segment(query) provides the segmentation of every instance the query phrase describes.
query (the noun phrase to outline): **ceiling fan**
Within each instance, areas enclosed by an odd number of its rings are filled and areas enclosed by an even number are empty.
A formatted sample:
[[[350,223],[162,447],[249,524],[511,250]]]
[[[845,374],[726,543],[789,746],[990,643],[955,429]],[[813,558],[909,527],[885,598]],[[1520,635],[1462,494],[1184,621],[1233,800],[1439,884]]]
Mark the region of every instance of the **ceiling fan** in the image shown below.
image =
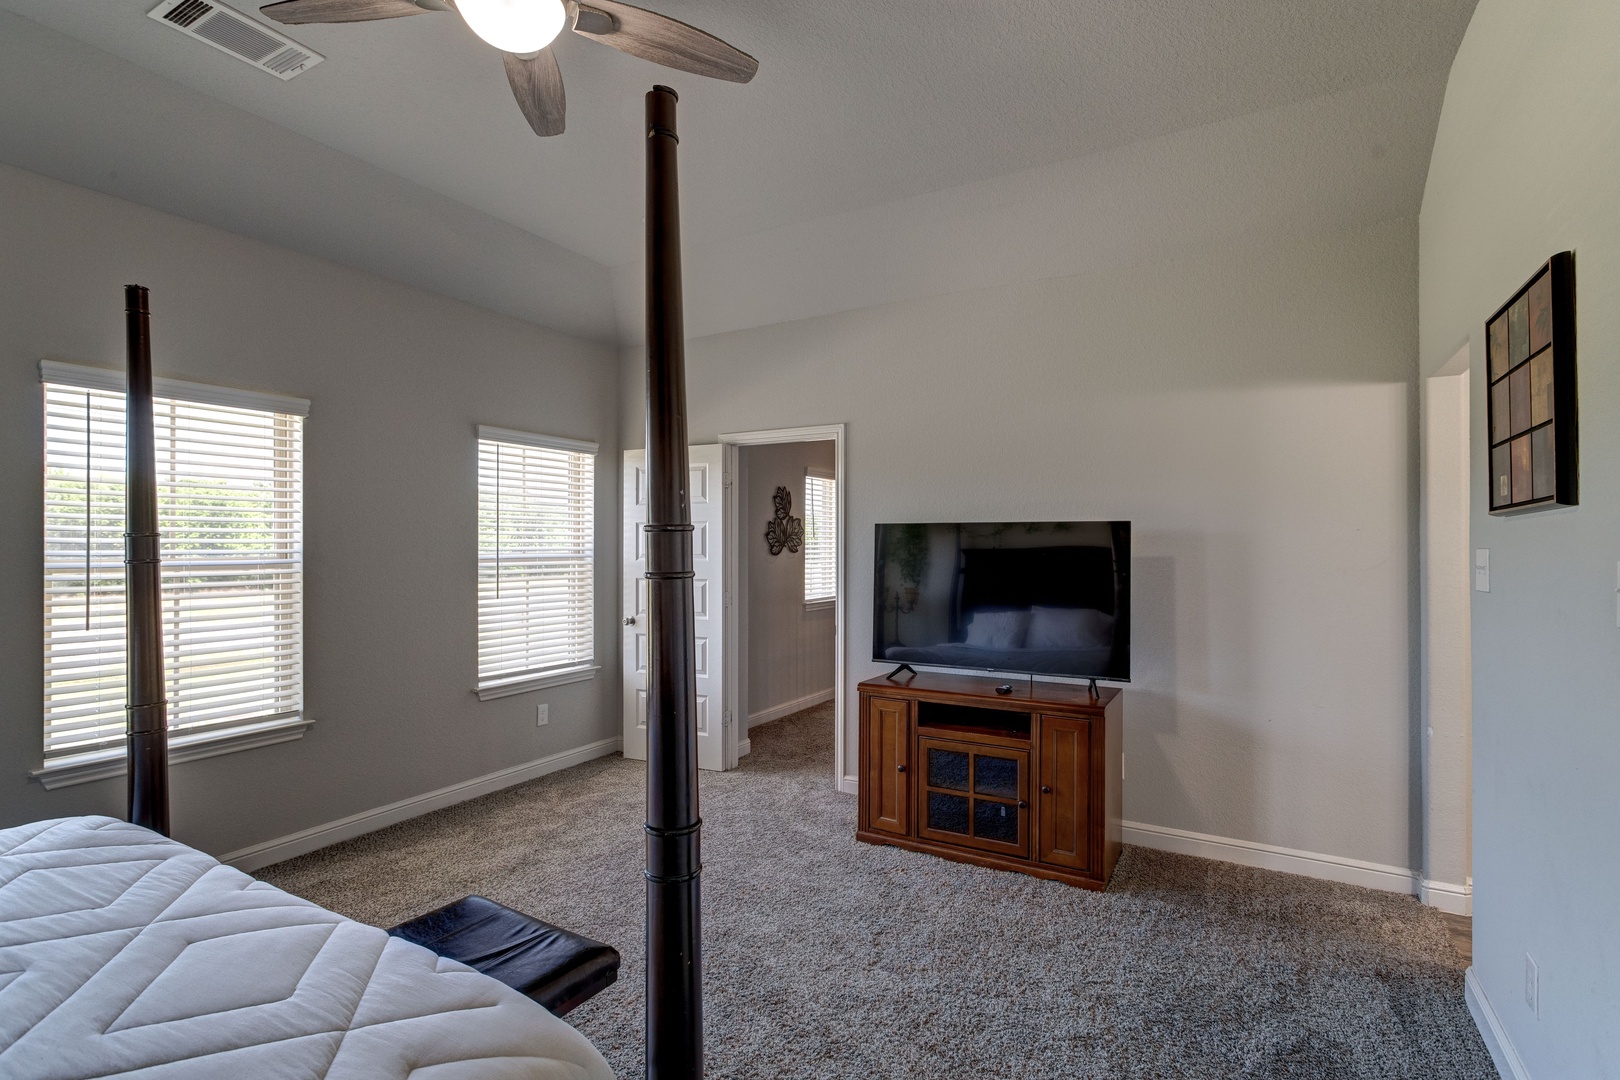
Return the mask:
[[[747,84],[757,71],[758,61],[725,42],[683,22],[615,0],[386,0],[283,0],[260,7],[261,14],[284,25],[361,22],[415,15],[430,11],[456,10],[479,37],[502,52],[508,79],[519,107],[537,136],[561,135],[565,126],[565,98],[560,71],[551,46],[564,29],[664,66],[712,78]]]

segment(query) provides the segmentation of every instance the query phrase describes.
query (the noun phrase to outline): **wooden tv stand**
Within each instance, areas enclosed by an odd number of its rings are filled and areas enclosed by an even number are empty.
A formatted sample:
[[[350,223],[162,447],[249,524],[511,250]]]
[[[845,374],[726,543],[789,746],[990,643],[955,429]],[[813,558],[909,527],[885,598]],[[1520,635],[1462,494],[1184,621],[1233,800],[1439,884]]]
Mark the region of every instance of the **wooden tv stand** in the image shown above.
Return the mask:
[[[1096,889],[1107,886],[1121,850],[1121,691],[1104,687],[1094,698],[1087,686],[1014,680],[1010,695],[994,692],[1003,679],[925,673],[892,681],[881,677],[860,683],[859,805],[857,838]]]

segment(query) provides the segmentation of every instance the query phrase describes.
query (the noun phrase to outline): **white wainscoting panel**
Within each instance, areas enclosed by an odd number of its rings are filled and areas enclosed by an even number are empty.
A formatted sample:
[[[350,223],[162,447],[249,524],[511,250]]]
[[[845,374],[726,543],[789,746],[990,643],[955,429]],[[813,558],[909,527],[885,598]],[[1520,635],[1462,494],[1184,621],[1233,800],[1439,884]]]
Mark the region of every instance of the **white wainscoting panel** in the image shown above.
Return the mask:
[[[1129,821],[1121,823],[1123,843],[1134,845],[1383,890],[1411,894],[1417,892],[1418,878],[1410,869],[1370,862]]]
[[[749,715],[747,725],[749,729],[757,725],[777,720],[822,703],[833,700],[835,690],[830,687]]]
[[[1465,1000],[1502,1080],[1531,1080],[1530,1074],[1510,1040],[1496,1012],[1475,975],[1474,969],[1471,965],[1465,973]]]
[[[1422,902],[1447,913],[1472,917],[1472,890],[1470,885],[1424,880],[1420,884],[1419,895]]]
[[[621,751],[622,737],[614,737],[511,767],[254,845],[219,856],[220,861],[248,873],[260,868],[346,840],[440,809],[613,753]]]

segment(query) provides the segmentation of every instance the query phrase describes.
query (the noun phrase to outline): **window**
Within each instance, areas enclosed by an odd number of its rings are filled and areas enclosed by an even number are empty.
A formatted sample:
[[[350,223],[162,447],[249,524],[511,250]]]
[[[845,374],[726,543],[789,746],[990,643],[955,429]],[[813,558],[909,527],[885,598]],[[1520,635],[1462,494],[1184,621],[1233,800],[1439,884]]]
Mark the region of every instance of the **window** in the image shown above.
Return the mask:
[[[180,746],[268,730],[301,717],[302,701],[302,430],[306,401],[156,379],[154,406],[166,684],[171,740]],[[118,758],[111,768],[79,780],[119,772],[125,741],[125,405],[122,372],[46,362],[41,365],[44,388],[44,645],[45,775]]]
[[[837,598],[836,540],[836,482],[829,473],[811,469],[806,471],[804,520],[805,538],[805,603],[831,602]]]
[[[596,444],[480,427],[478,443],[478,693],[483,699],[591,677],[594,671],[594,480]]]

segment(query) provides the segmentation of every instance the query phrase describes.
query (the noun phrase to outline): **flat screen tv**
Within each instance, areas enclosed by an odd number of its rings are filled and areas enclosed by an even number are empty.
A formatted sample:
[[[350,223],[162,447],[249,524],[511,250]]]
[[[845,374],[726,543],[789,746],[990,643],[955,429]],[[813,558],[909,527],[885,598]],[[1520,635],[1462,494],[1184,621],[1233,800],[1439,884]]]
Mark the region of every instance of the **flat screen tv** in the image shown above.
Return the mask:
[[[1130,521],[1072,521],[1054,522],[880,524],[876,526],[873,659],[882,663],[976,669],[1013,673],[1124,681],[1130,680]]]

